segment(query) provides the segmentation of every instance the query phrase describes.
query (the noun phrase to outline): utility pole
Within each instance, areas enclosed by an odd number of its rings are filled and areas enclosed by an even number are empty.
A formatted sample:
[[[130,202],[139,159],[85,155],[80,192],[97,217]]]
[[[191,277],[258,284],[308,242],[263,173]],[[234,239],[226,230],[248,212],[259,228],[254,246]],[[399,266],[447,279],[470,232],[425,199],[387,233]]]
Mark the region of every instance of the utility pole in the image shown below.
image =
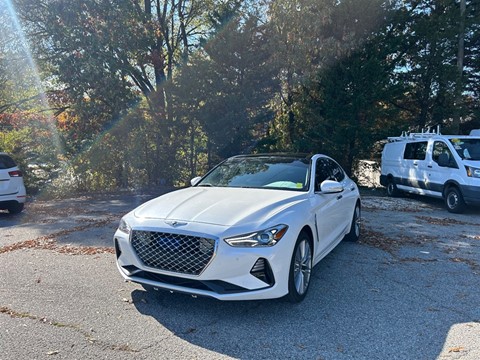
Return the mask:
[[[454,110],[453,129],[452,129],[455,134],[459,134],[461,115],[463,104],[462,100],[463,80],[464,56],[465,29],[466,11],[466,0],[460,0],[460,20],[458,40],[457,65],[457,74],[455,88]]]

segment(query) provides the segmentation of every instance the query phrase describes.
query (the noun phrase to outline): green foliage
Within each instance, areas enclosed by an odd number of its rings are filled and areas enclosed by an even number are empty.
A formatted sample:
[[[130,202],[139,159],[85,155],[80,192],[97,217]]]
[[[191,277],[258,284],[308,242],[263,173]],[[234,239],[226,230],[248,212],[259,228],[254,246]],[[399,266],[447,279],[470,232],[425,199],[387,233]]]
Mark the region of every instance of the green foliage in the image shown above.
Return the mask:
[[[245,19],[228,17],[229,22],[221,26],[221,31],[204,43],[204,50],[196,55],[188,66],[183,67],[179,74],[174,92],[179,116],[200,126],[207,139],[206,147],[210,163],[229,156],[243,152],[247,148],[252,146],[252,131],[269,119],[268,101],[279,85],[275,75],[277,71],[272,62],[272,49],[265,35],[266,29],[258,24],[256,19],[252,17]]]
[[[59,157],[58,140],[58,135],[52,122],[53,118],[33,113],[18,113],[13,115],[9,114],[4,115],[0,115],[0,151],[6,152],[12,155],[24,173],[24,180],[28,193],[33,194],[57,177],[61,164],[61,158]]]

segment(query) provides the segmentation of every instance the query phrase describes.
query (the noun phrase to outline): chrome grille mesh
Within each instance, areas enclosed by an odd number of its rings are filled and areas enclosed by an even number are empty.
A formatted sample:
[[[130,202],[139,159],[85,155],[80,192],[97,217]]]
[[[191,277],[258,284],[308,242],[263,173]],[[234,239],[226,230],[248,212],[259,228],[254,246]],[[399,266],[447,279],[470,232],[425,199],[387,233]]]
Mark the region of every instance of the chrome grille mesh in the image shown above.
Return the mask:
[[[159,232],[143,231],[134,230],[132,233],[131,243],[137,255],[145,265],[161,270],[194,275],[200,274],[210,261],[214,254],[215,248],[215,240],[201,237]]]

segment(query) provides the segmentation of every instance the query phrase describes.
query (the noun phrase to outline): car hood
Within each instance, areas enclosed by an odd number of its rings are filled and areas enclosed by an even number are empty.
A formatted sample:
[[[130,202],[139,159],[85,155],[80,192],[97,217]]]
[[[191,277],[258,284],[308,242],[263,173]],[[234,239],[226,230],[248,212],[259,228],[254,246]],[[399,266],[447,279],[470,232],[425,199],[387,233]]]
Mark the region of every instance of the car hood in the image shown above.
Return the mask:
[[[301,192],[266,189],[222,188],[192,187],[175,191],[161,196],[148,202],[133,211],[135,218],[152,219],[175,220],[181,222],[196,222],[227,226],[231,226],[239,224],[260,223],[269,219],[293,204],[306,199],[308,194]]]
[[[480,164],[480,160],[474,160],[468,159],[470,160],[463,160],[463,164],[467,166],[473,167],[477,167],[477,169]]]

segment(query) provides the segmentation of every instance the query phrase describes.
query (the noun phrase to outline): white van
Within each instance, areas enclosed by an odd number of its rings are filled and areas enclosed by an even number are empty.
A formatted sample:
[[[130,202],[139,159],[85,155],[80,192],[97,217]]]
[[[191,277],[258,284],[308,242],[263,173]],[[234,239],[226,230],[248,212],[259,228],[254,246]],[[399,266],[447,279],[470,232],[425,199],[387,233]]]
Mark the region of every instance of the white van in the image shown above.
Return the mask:
[[[480,205],[480,130],[473,130],[469,136],[453,135],[442,135],[438,132],[415,133],[405,134],[398,137],[390,137],[384,147],[382,154],[380,183],[387,188],[387,195],[396,197],[401,191],[436,197],[444,199],[448,211],[455,213],[462,213],[467,205]]]

